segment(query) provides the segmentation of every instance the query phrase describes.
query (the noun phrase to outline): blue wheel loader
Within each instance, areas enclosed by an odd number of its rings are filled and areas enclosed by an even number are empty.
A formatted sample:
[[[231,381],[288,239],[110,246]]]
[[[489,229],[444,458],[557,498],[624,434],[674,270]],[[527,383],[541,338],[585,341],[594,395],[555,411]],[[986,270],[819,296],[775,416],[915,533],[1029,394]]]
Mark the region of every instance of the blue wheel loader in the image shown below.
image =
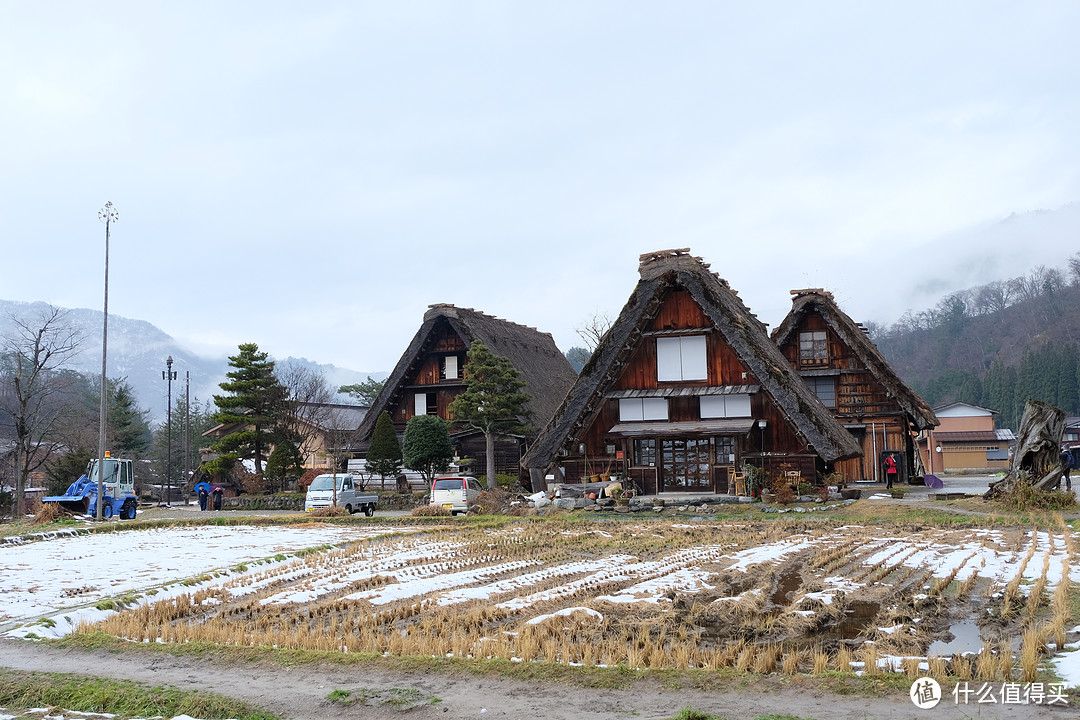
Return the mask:
[[[104,479],[102,485],[102,519],[108,519],[114,516],[127,520],[136,518],[138,500],[135,495],[131,459],[112,459],[107,452],[104,461]],[[88,463],[85,473],[68,488],[63,496],[51,496],[42,498],[42,503],[55,503],[65,510],[78,514],[97,517],[97,491],[99,476],[98,469],[99,459],[95,458]]]

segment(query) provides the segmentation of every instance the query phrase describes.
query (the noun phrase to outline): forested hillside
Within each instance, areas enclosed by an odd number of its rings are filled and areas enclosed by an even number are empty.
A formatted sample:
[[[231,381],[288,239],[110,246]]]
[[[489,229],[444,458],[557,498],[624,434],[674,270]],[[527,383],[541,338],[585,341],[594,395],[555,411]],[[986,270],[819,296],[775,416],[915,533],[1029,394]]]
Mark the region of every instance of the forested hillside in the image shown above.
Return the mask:
[[[1040,266],[1025,275],[1006,281],[997,281],[946,296],[935,308],[917,313],[908,313],[890,328],[868,324],[871,337],[898,373],[933,406],[954,401],[969,402],[999,411],[997,426],[1017,429],[1026,399],[1033,398],[1051,403],[1071,414],[1080,416],[1080,253],[1076,252],[1061,269]]]

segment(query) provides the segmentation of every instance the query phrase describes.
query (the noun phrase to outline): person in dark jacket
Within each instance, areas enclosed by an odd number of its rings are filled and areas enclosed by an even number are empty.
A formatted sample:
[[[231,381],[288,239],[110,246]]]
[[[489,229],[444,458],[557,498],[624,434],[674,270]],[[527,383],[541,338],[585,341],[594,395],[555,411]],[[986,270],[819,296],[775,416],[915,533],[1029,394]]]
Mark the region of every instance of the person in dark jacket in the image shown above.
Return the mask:
[[[216,511],[220,511],[222,506],[223,492],[222,488],[219,486],[215,486],[212,491],[213,499],[213,509]]]
[[[1063,449],[1061,452],[1060,459],[1062,467],[1062,474],[1065,480],[1067,491],[1071,491],[1071,484],[1070,471],[1074,464],[1074,460],[1071,452],[1067,449]],[[1060,486],[1060,479],[1054,488],[1059,490]]]
[[[209,495],[205,486],[200,486],[198,490],[198,499],[201,512],[202,511],[206,511],[209,499]]]

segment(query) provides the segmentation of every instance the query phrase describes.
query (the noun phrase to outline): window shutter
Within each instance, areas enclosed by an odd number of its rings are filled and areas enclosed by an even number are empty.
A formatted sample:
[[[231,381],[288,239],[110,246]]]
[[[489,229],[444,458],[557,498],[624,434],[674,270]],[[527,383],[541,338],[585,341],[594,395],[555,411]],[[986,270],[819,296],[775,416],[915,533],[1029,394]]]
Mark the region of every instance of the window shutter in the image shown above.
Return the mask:
[[[680,337],[682,380],[706,380],[708,376],[707,372],[706,339],[702,334],[697,336]]]
[[[643,410],[641,399],[633,398],[628,399],[619,399],[619,405],[620,421],[639,421],[644,419]]]
[[[668,403],[666,398],[642,398],[642,414],[643,420],[668,420]]]
[[[656,341],[658,381],[678,381],[682,379],[682,368],[680,338],[674,337],[658,337]]]

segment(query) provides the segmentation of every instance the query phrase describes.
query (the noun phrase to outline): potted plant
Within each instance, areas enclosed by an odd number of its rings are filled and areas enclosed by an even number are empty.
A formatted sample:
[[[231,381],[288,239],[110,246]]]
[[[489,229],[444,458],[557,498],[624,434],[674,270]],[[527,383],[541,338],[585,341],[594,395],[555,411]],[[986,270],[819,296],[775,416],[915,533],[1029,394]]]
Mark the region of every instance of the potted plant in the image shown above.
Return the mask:
[[[611,497],[615,500],[617,506],[625,507],[629,506],[630,500],[634,495],[634,490],[627,488],[614,488],[609,493]]]
[[[894,487],[889,489],[889,492],[892,498],[897,499],[903,499],[907,491],[907,488],[901,487]]]

